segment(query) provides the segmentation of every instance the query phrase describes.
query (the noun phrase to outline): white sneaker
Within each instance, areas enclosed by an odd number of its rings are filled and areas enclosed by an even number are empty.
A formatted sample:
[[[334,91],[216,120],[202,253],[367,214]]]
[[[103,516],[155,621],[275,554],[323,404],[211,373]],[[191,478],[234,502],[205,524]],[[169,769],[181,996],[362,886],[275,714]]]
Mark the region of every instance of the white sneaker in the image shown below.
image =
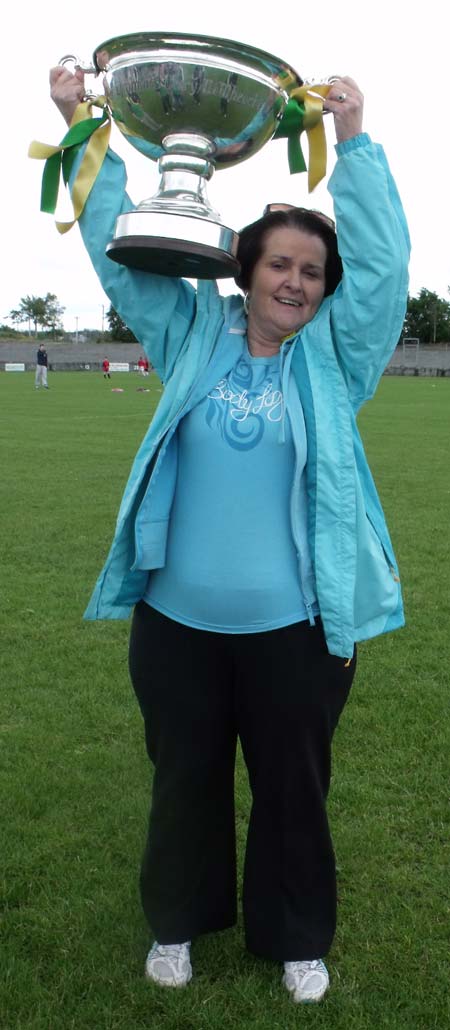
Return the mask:
[[[164,986],[179,987],[185,986],[192,977],[192,968],[190,960],[190,941],[179,944],[160,944],[155,941],[147,956],[145,968],[145,975],[150,979]]]
[[[329,976],[325,964],[321,959],[307,961],[293,961],[284,963],[283,983],[292,994],[294,1002],[319,1002],[325,994],[329,986]]]

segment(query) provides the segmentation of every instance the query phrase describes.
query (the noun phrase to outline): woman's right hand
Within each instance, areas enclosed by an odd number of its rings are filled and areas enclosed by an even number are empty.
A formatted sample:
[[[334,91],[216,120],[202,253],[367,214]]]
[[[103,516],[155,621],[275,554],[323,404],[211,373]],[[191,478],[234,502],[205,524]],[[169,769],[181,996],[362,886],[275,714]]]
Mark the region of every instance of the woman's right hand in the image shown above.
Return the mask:
[[[74,73],[70,72],[63,65],[58,65],[50,70],[50,94],[52,99],[60,111],[68,125],[70,126],[74,113],[79,103],[82,101],[85,94],[84,73],[81,69],[76,69]]]

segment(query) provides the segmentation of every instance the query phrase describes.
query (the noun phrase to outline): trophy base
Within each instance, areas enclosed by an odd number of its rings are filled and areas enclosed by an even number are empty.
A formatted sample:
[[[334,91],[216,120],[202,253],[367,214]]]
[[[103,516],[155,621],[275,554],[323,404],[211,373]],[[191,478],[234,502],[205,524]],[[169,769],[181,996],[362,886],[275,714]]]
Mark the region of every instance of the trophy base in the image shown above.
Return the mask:
[[[212,279],[232,277],[238,274],[240,266],[235,258],[214,247],[203,244],[189,243],[184,240],[169,240],[159,237],[144,238],[135,236],[130,236],[112,240],[106,249],[107,256],[118,263],[140,270],[170,277],[180,277],[204,279]]]
[[[238,244],[238,234],[214,222],[194,216],[174,214],[163,214],[149,210],[138,210],[118,217],[114,238],[106,248],[107,256],[118,263],[140,270],[171,277],[181,277],[203,279],[213,279],[233,277],[239,273],[240,267],[234,255]]]

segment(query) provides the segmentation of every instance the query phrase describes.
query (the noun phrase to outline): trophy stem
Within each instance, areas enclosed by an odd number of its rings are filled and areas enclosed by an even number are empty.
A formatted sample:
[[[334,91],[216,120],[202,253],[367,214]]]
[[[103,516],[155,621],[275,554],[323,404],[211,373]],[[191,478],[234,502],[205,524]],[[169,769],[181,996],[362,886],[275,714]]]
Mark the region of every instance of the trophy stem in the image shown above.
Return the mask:
[[[172,133],[163,139],[164,152],[158,163],[161,178],[158,192],[154,197],[144,203],[144,208],[162,212],[181,211],[197,217],[207,218],[216,221],[220,216],[212,207],[208,199],[206,183],[210,180],[214,172],[214,165],[209,158],[214,152],[214,146],[209,138],[193,133]]]
[[[163,172],[157,193],[153,196],[141,202],[138,206],[139,211],[155,211],[168,214],[175,211],[179,213],[183,212],[193,216],[210,219],[214,221],[220,218],[218,212],[214,210],[208,199],[205,178],[201,175],[181,168]]]

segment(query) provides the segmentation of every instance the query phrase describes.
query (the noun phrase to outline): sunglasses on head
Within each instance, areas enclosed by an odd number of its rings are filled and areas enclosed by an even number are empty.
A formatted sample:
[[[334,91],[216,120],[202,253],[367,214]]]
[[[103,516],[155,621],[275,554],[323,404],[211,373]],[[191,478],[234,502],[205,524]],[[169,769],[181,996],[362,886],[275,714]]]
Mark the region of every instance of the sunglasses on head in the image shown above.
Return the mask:
[[[290,204],[276,203],[270,203],[265,206],[263,213],[263,217],[273,212],[282,211],[296,210],[302,213],[315,215],[317,217],[325,224],[335,231],[335,223],[333,219],[321,212],[315,209],[310,209]]]

